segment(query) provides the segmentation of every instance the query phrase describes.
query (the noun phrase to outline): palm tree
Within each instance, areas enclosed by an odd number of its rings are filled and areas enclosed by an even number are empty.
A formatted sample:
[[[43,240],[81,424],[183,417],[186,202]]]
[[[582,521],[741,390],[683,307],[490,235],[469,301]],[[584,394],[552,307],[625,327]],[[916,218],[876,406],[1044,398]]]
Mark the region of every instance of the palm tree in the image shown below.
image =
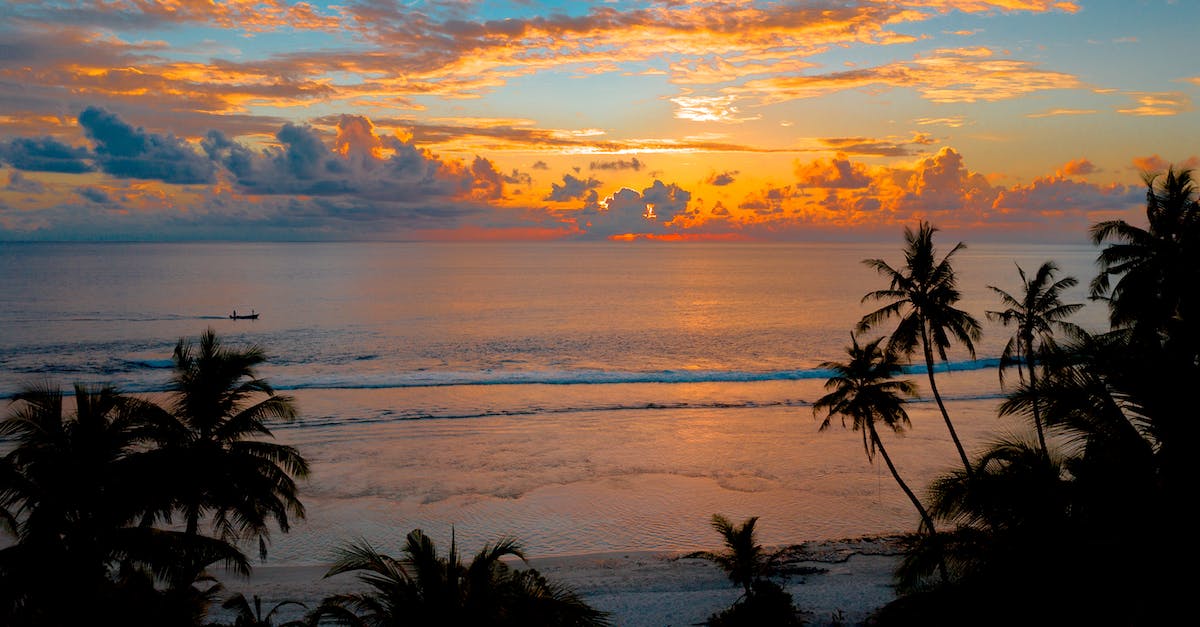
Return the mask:
[[[1120,219],[1097,223],[1090,230],[1094,243],[1109,242],[1098,258],[1100,273],[1091,284],[1092,297],[1108,301],[1111,326],[1130,335],[1125,347],[1125,359],[1141,365],[1136,368],[1121,369],[1122,387],[1142,400],[1142,412],[1151,419],[1157,432],[1165,479],[1183,499],[1198,478],[1190,452],[1200,433],[1200,426],[1184,408],[1194,405],[1191,393],[1200,375],[1200,330],[1196,326],[1200,311],[1200,218],[1200,205],[1196,198],[1197,190],[1190,171],[1170,168],[1164,176],[1147,174],[1147,229],[1135,227]]]
[[[931,237],[937,230],[922,220],[916,231],[905,227],[905,266],[897,270],[881,259],[868,259],[863,261],[889,280],[889,288],[867,293],[862,300],[892,300],[889,304],[864,316],[857,326],[857,332],[864,332],[893,316],[901,318],[888,343],[890,349],[910,356],[919,344],[922,348],[931,391],[966,471],[971,473],[971,465],[939,393],[934,374],[934,350],[944,362],[951,335],[965,346],[973,359],[975,355],[973,341],[981,337],[981,325],[972,315],[953,307],[960,297],[956,274],[951,264],[952,256],[966,246],[960,242],[938,262]]]
[[[1036,354],[1054,346],[1054,329],[1077,335],[1080,328],[1064,320],[1082,308],[1082,304],[1064,304],[1061,300],[1062,292],[1078,284],[1077,280],[1069,276],[1054,282],[1054,275],[1058,268],[1054,262],[1048,260],[1039,267],[1032,281],[1028,279],[1023,269],[1016,265],[1023,286],[1018,298],[995,286],[987,286],[999,295],[1007,310],[986,312],[989,319],[1000,321],[1004,326],[1015,325],[1015,335],[1008,340],[1001,355],[1000,376],[1002,385],[1006,366],[1016,364],[1019,378],[1024,379],[1024,370],[1028,371],[1029,385],[1032,390],[1037,390]],[[1035,398],[1032,410],[1039,444],[1043,452],[1048,452],[1038,403]],[[1039,343],[1035,351],[1035,340]],[[1022,362],[1027,366],[1023,371]]]
[[[1141,326],[1152,332],[1163,333],[1172,320],[1192,319],[1200,302],[1195,286],[1200,275],[1200,208],[1195,197],[1196,189],[1190,171],[1170,168],[1164,176],[1148,173],[1144,176],[1147,186],[1147,230],[1133,226],[1122,220],[1101,221],[1091,227],[1090,234],[1095,245],[1113,240],[1099,255],[1100,272],[1091,284],[1091,297],[1108,301],[1111,323],[1114,328]]]
[[[861,346],[852,333],[852,344],[846,348],[850,359],[847,363],[825,362],[820,367],[835,372],[824,386],[829,392],[813,404],[814,416],[825,411],[825,417],[818,429],[823,431],[830,427],[833,416],[840,416],[843,426],[847,426],[847,418],[851,429],[862,433],[863,444],[868,460],[872,462],[877,451],[883,458],[894,479],[911,501],[921,517],[923,526],[930,535],[936,533],[933,520],[920,501],[900,476],[877,431],[877,422],[899,433],[910,424],[904,405],[905,397],[916,396],[916,387],[912,382],[893,378],[901,369],[898,358],[889,345],[887,349],[881,348],[882,337]]]
[[[272,627],[274,623],[274,618],[281,609],[290,605],[294,605],[307,608],[304,603],[291,600],[285,600],[275,604],[271,609],[264,614],[261,599],[258,595],[253,595],[253,607],[244,595],[239,593],[226,600],[221,606],[226,609],[235,611],[236,615],[232,627]],[[306,624],[304,620],[284,622],[281,627],[300,627]]]
[[[407,534],[403,557],[398,559],[379,552],[363,539],[338,551],[337,559],[325,577],[356,572],[359,580],[370,589],[366,592],[341,594],[326,598],[310,616],[311,624],[328,623],[369,626],[470,624],[475,625],[608,625],[606,615],[590,607],[569,588],[549,583],[535,569],[515,570],[502,561],[506,556],[524,560],[523,552],[515,540],[505,539],[484,547],[467,565],[463,565],[453,536],[448,556],[440,556],[433,541],[418,529]]]
[[[155,506],[142,497],[150,493],[145,465],[146,421],[155,408],[149,403],[120,395],[114,388],[74,388],[75,413],[67,413],[62,391],[45,385],[24,390],[13,398],[16,409],[0,424],[0,435],[14,442],[0,469],[0,508],[9,511],[17,543],[0,550],[0,623],[79,624],[108,620],[120,614],[122,624],[154,623],[147,614],[150,604],[172,609],[171,597],[191,587],[207,565],[219,561],[244,572],[248,566],[238,549],[221,541],[135,524]],[[69,591],[72,603],[62,603],[64,591]]]
[[[292,420],[297,414],[292,398],[276,394],[269,384],[256,376],[255,368],[266,360],[262,349],[258,345],[239,350],[224,347],[211,328],[202,333],[198,347],[181,338],[173,353],[174,373],[170,384],[174,399],[172,415],[160,417],[156,426],[157,454],[163,467],[172,470],[164,475],[163,493],[174,494],[174,503],[183,510],[187,534],[198,535],[200,519],[209,515],[219,538],[230,540],[247,538],[258,539],[260,556],[265,557],[270,522],[274,522],[283,533],[289,530],[292,518],[304,518],[304,508],[299,500],[296,480],[308,477],[308,464],[295,447],[264,441],[273,436],[267,424],[274,420]]]
[[[697,558],[711,561],[725,571],[732,583],[744,588],[744,597],[752,596],[754,583],[777,574],[782,552],[767,554],[755,536],[755,527],[759,517],[750,517],[737,526],[720,514],[712,514],[711,525],[721,536],[726,549],[722,552],[698,551],[685,555],[684,559]]]
[[[732,606],[709,617],[707,624],[711,626],[730,627],[744,625],[802,625],[792,598],[782,587],[770,579],[780,573],[781,563],[787,548],[768,554],[757,540],[755,528],[758,518],[750,517],[737,526],[721,514],[713,514],[711,524],[722,538],[726,550],[719,552],[699,551],[684,555],[684,559],[697,558],[709,560],[724,570],[732,583],[743,588],[743,593]]]
[[[1080,599],[1074,596],[1086,571],[1076,565],[1094,561],[1083,550],[1071,515],[1074,490],[1066,470],[1071,460],[1056,453],[1047,454],[1030,438],[1010,437],[996,441],[983,451],[970,478],[961,468],[937,478],[930,487],[931,513],[941,523],[953,524],[953,530],[915,539],[894,574],[901,593],[916,593],[908,616],[880,617],[898,624],[1019,624],[1035,614],[1037,623],[1072,623],[1087,610],[1075,606]],[[935,572],[944,568],[948,573],[937,587],[927,585]],[[1089,615],[1089,622],[1096,622],[1097,616]]]

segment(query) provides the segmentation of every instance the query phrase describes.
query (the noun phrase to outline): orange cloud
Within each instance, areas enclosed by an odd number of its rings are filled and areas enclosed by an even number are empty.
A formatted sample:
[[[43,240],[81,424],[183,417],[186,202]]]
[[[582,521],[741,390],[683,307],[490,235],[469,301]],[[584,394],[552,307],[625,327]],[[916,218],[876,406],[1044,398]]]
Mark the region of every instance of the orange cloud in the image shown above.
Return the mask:
[[[1098,113],[1092,109],[1055,108],[1044,112],[1027,114],[1027,118],[1042,118],[1059,116],[1078,115],[1086,115]]]
[[[830,161],[817,160],[807,163],[795,162],[795,174],[800,184],[805,186],[825,188],[865,188],[871,183],[871,176],[866,165],[849,162],[844,154],[840,153]]]
[[[1179,169],[1192,170],[1200,168],[1200,157],[1192,156],[1180,163],[1172,163],[1164,159],[1157,154],[1148,156],[1137,157],[1132,160],[1134,168],[1140,172],[1154,174],[1165,172],[1170,167],[1175,167]]]
[[[740,115],[738,108],[732,105],[737,96],[680,96],[670,99],[677,106],[674,116],[679,119],[704,122],[709,121],[732,123],[738,123],[750,120],[760,119],[761,115],[747,116]]]
[[[1120,109],[1116,110],[1120,113],[1138,116],[1172,116],[1192,109],[1191,98],[1187,95],[1180,92],[1126,92],[1137,101],[1138,106]]]
[[[785,76],[749,81],[744,86],[723,88],[724,93],[756,98],[767,104],[821,96],[845,90],[880,86],[913,88],[929,101],[940,103],[959,103],[986,102],[1010,99],[1045,90],[1079,88],[1084,86],[1074,75],[1039,69],[1035,63],[994,57],[995,53],[985,47],[953,50],[940,50],[912,61],[821,75],[805,76]]]
[[[1085,158],[1082,158],[1070,161],[1063,165],[1056,173],[1061,179],[1070,176],[1085,176],[1089,174],[1095,173],[1097,169],[1094,164]]]

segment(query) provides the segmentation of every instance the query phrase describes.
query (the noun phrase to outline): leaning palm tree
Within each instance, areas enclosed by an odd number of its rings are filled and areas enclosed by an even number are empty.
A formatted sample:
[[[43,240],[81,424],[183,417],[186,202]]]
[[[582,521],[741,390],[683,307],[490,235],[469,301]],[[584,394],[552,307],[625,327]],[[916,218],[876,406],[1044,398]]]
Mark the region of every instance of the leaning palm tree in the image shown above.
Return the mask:
[[[934,352],[944,361],[953,335],[968,351],[973,359],[975,355],[973,341],[981,337],[981,325],[972,315],[954,307],[960,297],[956,274],[951,264],[951,257],[966,246],[960,242],[938,262],[931,237],[937,230],[922,220],[916,231],[905,227],[905,265],[898,270],[881,259],[868,259],[863,262],[889,280],[889,288],[870,292],[863,297],[863,301],[892,301],[879,309],[864,315],[857,327],[858,332],[864,332],[895,315],[901,319],[888,340],[889,349],[911,356],[918,346],[922,348],[931,391],[966,471],[971,473],[971,465],[943,402],[934,375]]]
[[[174,370],[170,388],[174,398],[173,412],[157,421],[155,437],[160,447],[156,451],[164,469],[171,469],[161,493],[173,495],[173,504],[183,510],[187,534],[198,535],[201,518],[209,517],[220,539],[257,539],[261,556],[265,557],[270,521],[286,534],[293,518],[304,518],[304,508],[298,498],[297,480],[308,476],[308,464],[296,448],[267,441],[272,435],[268,425],[273,420],[292,420],[297,413],[291,397],[276,394],[269,384],[256,376],[255,368],[266,360],[263,350],[257,346],[241,349],[224,348],[212,328],[202,334],[198,347],[185,338],[179,341],[173,354]]]
[[[893,378],[901,369],[897,355],[890,347],[881,349],[882,337],[861,346],[852,333],[852,344],[846,348],[850,358],[848,362],[826,362],[819,367],[833,371],[834,375],[826,381],[825,388],[830,391],[813,404],[814,416],[824,411],[825,417],[818,429],[822,431],[830,427],[835,416],[840,417],[843,425],[862,433],[864,450],[869,461],[873,462],[876,451],[881,455],[894,479],[916,508],[922,520],[922,525],[930,535],[936,533],[933,520],[918,498],[901,478],[878,433],[877,423],[900,433],[910,423],[904,406],[905,398],[916,396],[916,387],[912,382]]]
[[[1015,335],[1008,340],[1001,354],[1000,378],[1003,385],[1005,368],[1016,364],[1019,378],[1024,381],[1027,370],[1030,389],[1037,390],[1037,354],[1055,346],[1054,333],[1055,329],[1078,336],[1080,329],[1065,319],[1084,307],[1080,303],[1064,304],[1061,300],[1061,293],[1079,283],[1071,276],[1055,281],[1054,276],[1058,268],[1054,262],[1048,260],[1040,266],[1032,280],[1028,279],[1023,269],[1016,265],[1022,284],[1022,290],[1016,297],[995,286],[987,286],[1000,296],[1001,302],[1008,307],[1002,311],[988,311],[986,316],[1007,326],[1012,325],[1016,327]],[[1035,397],[1032,409],[1038,440],[1043,453],[1048,453],[1039,404]]]
[[[354,572],[368,591],[335,595],[325,599],[309,618],[310,624],[334,624],[379,627],[398,625],[548,625],[599,626],[608,624],[606,615],[589,606],[569,588],[549,583],[534,569],[512,569],[502,558],[511,557],[524,561],[523,552],[515,540],[505,539],[484,547],[466,566],[462,562],[454,538],[447,556],[440,556],[432,539],[418,529],[408,533],[402,558],[394,558],[380,552],[363,540],[338,551],[337,559],[325,577]]]

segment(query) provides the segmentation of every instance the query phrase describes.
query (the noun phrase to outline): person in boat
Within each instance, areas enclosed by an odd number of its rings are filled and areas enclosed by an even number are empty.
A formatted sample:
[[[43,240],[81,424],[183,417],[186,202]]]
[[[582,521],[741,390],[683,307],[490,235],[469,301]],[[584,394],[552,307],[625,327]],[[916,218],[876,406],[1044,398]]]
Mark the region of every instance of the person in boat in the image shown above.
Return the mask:
[[[237,315],[237,311],[235,310],[234,309],[231,317],[236,319],[238,317]]]

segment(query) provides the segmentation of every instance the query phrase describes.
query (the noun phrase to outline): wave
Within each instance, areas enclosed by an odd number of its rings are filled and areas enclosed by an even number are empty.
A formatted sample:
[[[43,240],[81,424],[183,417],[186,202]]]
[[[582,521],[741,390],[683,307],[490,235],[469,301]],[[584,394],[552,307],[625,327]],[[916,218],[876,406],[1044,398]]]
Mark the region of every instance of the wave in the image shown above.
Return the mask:
[[[429,387],[507,385],[596,385],[657,383],[670,384],[693,383],[738,383],[822,379],[833,376],[833,370],[820,368],[768,371],[710,370],[615,371],[611,370],[513,371],[447,372],[423,371],[393,374],[314,377],[307,381],[285,382],[275,387],[287,390],[318,389],[376,389]],[[1000,361],[997,357],[936,364],[934,372],[971,371],[998,367]],[[921,364],[904,367],[904,374],[926,374],[926,368]]]
[[[431,411],[418,409],[396,410],[385,410],[369,416],[326,416],[305,418],[289,423],[275,423],[271,429],[317,428],[425,420],[454,420],[532,416],[558,414],[635,411],[711,410],[716,409],[729,410],[780,407],[812,407],[812,401],[797,399],[780,399],[776,400],[756,400],[689,402],[685,401],[665,402],[643,402],[622,404],[570,405],[556,407],[534,406],[530,407],[460,411]],[[998,399],[1004,396],[997,393],[967,395],[954,395],[946,397],[946,401],[955,402]],[[931,398],[923,397],[909,401],[913,403],[933,402]]]
[[[765,371],[725,370],[679,370],[633,371],[589,369],[569,370],[518,370],[440,371],[422,370],[394,373],[306,375],[290,376],[287,368],[271,376],[275,389],[282,391],[427,388],[461,386],[666,384],[717,383],[744,383],[827,379],[834,374],[832,370],[821,368],[807,368]],[[26,374],[90,374],[96,377],[108,377],[116,373],[147,374],[171,368],[171,359],[130,358],[87,364],[15,369]],[[985,358],[936,364],[934,372],[961,372],[997,368],[1000,362],[999,358]],[[124,383],[121,388],[127,392],[146,393],[166,391],[166,381],[143,380]],[[926,374],[925,365],[909,365],[902,371],[909,375]],[[363,355],[358,360],[375,360],[376,355]]]

